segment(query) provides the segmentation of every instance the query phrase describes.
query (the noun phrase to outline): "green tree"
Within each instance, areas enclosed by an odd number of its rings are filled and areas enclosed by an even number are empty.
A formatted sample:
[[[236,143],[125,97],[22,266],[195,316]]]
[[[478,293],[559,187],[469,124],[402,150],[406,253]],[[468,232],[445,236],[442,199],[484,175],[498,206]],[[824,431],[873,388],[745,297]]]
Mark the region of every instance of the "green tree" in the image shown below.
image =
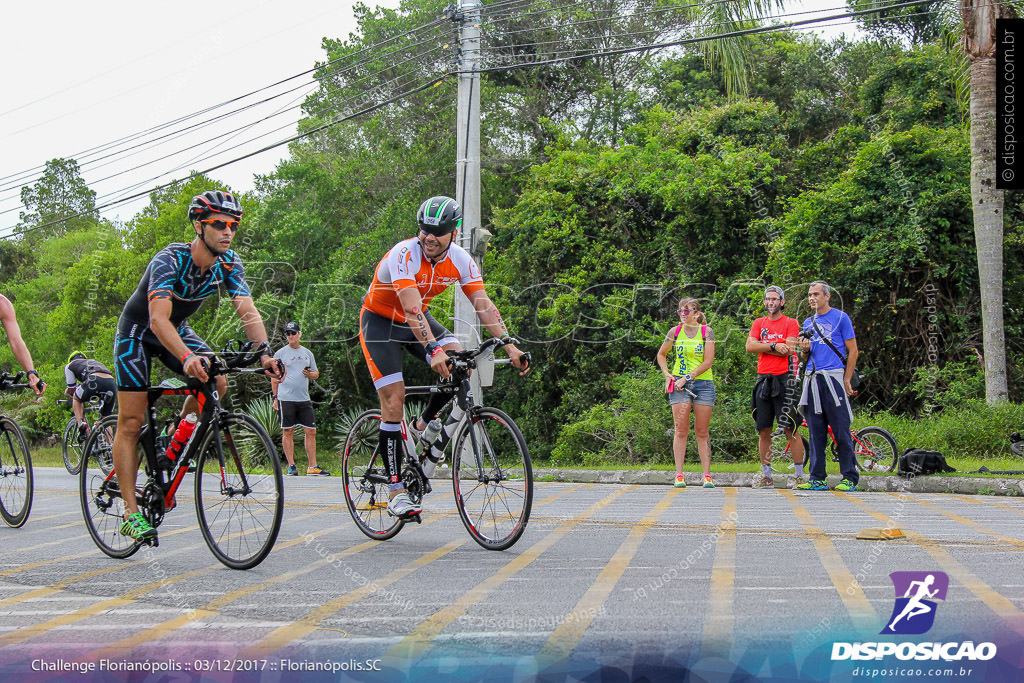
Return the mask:
[[[43,174],[36,182],[21,189],[21,198],[26,210],[19,213],[18,231],[24,235],[32,242],[37,242],[43,235],[38,234],[40,230],[46,235],[61,235],[81,226],[93,225],[99,218],[95,205],[96,193],[87,186],[81,176],[77,162],[73,159],[56,158],[46,162]]]

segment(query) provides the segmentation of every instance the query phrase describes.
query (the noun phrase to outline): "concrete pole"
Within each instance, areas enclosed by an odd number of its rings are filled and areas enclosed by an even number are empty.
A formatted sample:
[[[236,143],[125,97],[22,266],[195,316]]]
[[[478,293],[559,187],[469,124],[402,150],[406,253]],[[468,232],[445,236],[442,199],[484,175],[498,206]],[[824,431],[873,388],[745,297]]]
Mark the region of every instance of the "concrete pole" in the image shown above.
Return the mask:
[[[458,0],[455,19],[459,24],[459,71],[456,127],[457,135],[456,199],[463,209],[463,225],[458,237],[460,245],[472,253],[475,235],[481,224],[480,141],[480,75],[477,71],[480,66],[480,0]],[[454,334],[466,348],[477,347],[480,327],[475,311],[466,297],[460,293],[455,298]],[[473,386],[478,404],[482,402],[482,392],[475,372]],[[479,258],[474,254],[474,259],[479,263]]]

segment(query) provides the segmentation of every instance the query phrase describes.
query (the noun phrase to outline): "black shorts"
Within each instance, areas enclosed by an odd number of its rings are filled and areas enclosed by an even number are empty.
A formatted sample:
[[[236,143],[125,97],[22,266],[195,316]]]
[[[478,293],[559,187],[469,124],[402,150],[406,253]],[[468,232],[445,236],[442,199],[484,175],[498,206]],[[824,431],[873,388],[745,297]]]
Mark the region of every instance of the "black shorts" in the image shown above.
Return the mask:
[[[796,382],[787,383],[788,390],[782,392],[767,399],[758,398],[759,386],[755,384],[752,400],[754,408],[754,418],[757,431],[771,429],[777,419],[779,428],[791,428],[799,424],[797,411],[796,407],[800,396],[800,385]]]
[[[114,347],[115,373],[118,391],[144,391],[150,387],[151,360],[155,355],[170,371],[184,376],[183,366],[180,360],[167,350],[151,330],[147,329],[140,336],[123,334],[120,330],[116,333]],[[189,349],[195,352],[211,352],[210,347],[187,325],[178,329],[178,334]]]
[[[360,314],[360,343],[376,389],[392,384],[403,381],[401,352],[403,348],[421,361],[429,363],[423,346],[406,323],[397,322],[363,308]],[[442,346],[458,341],[454,336],[427,312],[425,316],[431,331],[438,343]]]
[[[312,401],[279,401],[280,416],[282,429],[290,429],[296,426],[308,428],[315,428],[315,419]]]
[[[84,403],[96,396],[100,397],[100,414],[104,417],[112,414],[115,404],[117,387],[115,381],[111,378],[100,377],[91,374],[86,377],[85,381],[78,385],[75,391],[75,397]]]

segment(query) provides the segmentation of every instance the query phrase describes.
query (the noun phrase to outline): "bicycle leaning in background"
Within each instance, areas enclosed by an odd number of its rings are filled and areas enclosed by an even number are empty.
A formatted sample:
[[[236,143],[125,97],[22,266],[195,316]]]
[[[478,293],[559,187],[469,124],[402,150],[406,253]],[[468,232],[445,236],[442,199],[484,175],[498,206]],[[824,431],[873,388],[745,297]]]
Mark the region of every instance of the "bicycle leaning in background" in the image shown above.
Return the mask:
[[[504,550],[515,544],[525,531],[532,507],[533,473],[527,445],[517,425],[508,415],[496,408],[476,405],[470,382],[470,371],[477,366],[477,358],[503,343],[497,338],[490,338],[477,348],[463,351],[449,351],[451,376],[432,386],[406,387],[406,395],[441,393],[457,403],[465,412],[451,440],[451,474],[456,508],[467,531],[478,544],[489,550]],[[344,493],[349,512],[360,530],[372,540],[387,540],[397,534],[409,520],[388,516],[389,482],[377,447],[381,412],[374,409],[365,411],[356,418],[346,437],[343,459]],[[415,442],[403,419],[402,432],[405,445],[401,476],[410,499],[418,504],[431,489],[431,483],[420,468],[420,457],[431,445]]]
[[[876,426],[868,426],[856,431],[850,430],[855,460],[857,468],[862,471],[891,472],[895,471],[898,459],[897,441],[887,430]],[[771,447],[772,471],[781,472],[785,462],[792,468],[791,443],[781,428],[772,432]],[[827,449],[833,462],[838,462],[838,443],[830,426],[828,432]],[[800,434],[803,443],[805,456],[809,458],[809,443],[807,437]],[[794,431],[794,435],[799,434],[799,428],[808,426],[805,420]]]
[[[33,474],[31,458],[26,440],[22,431],[16,422],[8,416],[0,415],[0,515],[6,524],[14,528],[21,527],[27,521],[31,508],[33,497]],[[29,383],[21,381],[25,378],[25,372],[0,375],[0,392],[22,390],[30,387]]]
[[[190,377],[186,383],[174,378],[148,390],[147,421],[139,434],[138,451],[148,479],[136,491],[140,511],[154,528],[160,526],[165,514],[177,506],[176,492],[195,460],[194,489],[197,522],[207,545],[220,562],[233,569],[250,569],[266,559],[276,540],[284,513],[283,480],[276,449],[263,428],[248,414],[228,412],[221,407],[215,381],[217,375],[246,372],[264,373],[264,368],[242,368],[255,363],[270,349],[267,343],[239,345],[231,340],[219,354],[205,357],[209,381],[204,383]],[[79,477],[81,503],[87,529],[94,542],[105,554],[119,559],[131,556],[145,543],[157,545],[156,539],[139,540],[120,534],[125,509],[115,469],[105,469],[112,460],[113,437],[118,422],[116,413],[100,420],[86,442]],[[170,436],[157,434],[159,426],[154,405],[162,396],[196,396],[201,411],[192,433],[175,460],[163,464],[158,457],[169,444]]]

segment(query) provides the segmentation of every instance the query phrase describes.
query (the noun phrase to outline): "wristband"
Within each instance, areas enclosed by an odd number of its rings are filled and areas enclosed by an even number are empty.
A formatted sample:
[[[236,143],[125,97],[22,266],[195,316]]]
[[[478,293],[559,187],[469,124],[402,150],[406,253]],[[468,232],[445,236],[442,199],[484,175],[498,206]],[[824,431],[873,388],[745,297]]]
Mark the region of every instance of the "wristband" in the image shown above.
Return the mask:
[[[505,334],[498,338],[500,343],[501,341],[502,346],[506,346],[511,344],[512,340],[511,335]]]
[[[39,373],[34,369],[30,369],[26,371],[26,375],[35,375],[38,379],[39,377]]]
[[[428,357],[433,358],[438,352],[442,351],[442,347],[436,342],[428,342],[425,348]]]
[[[190,350],[189,352],[183,355],[180,359],[181,362],[183,366],[187,359],[191,357],[196,355],[196,353],[195,352]]]

